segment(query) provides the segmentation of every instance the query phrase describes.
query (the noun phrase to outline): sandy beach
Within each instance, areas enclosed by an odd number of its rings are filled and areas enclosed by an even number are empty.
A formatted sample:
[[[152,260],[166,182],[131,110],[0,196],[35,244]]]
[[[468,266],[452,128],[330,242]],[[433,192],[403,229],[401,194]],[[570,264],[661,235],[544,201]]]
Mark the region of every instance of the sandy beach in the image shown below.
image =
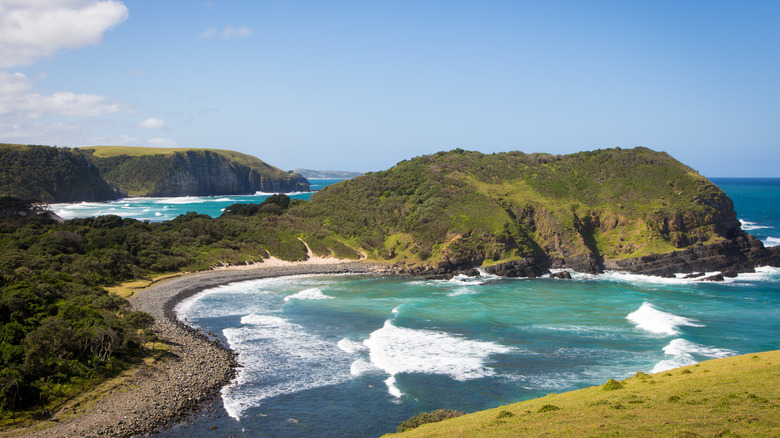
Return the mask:
[[[358,262],[348,262],[325,258],[313,258],[305,262],[290,263],[272,259],[251,266],[236,266],[185,275],[166,280],[136,292],[129,300],[134,309],[144,311],[154,316],[155,322],[152,328],[160,338],[169,343],[172,359],[137,366],[117,378],[103,384],[96,392],[102,394],[95,399],[77,403],[69,403],[53,415],[51,419],[26,429],[12,432],[7,436],[54,437],[126,437],[148,434],[185,419],[216,397],[220,388],[232,379],[236,363],[234,353],[206,336],[176,320],[173,309],[178,302],[205,289],[229,283],[272,277],[309,274],[373,273],[384,272],[383,266]]]

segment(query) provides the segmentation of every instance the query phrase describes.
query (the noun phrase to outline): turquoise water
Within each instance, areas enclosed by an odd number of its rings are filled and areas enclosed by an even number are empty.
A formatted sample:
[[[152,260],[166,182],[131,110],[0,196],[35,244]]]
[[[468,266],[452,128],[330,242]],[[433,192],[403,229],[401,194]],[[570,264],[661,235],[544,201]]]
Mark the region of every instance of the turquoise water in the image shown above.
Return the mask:
[[[256,437],[366,437],[393,431],[397,424],[419,412],[447,408],[471,412],[544,395],[601,384],[610,378],[623,379],[638,371],[656,372],[708,359],[780,348],[780,269],[766,268],[719,284],[612,273],[596,276],[575,273],[573,280],[540,279],[458,278],[449,281],[353,276],[303,276],[235,283],[206,291],[178,305],[179,318],[205,331],[214,333],[238,353],[241,365],[236,380],[222,390],[222,398],[215,403],[217,414],[202,415],[192,425],[175,427],[161,436],[211,436],[215,426],[221,435]],[[716,180],[733,199],[745,227],[770,244],[780,237],[780,180],[763,181]]]
[[[65,219],[106,215],[110,214],[142,220],[157,221],[171,220],[180,215],[192,211],[214,217],[220,216],[227,206],[237,203],[261,203],[274,193],[258,193],[250,195],[218,196],[160,197],[128,198],[107,202],[94,202],[53,204],[49,206],[55,214]],[[312,194],[326,186],[342,180],[343,179],[310,179],[311,187],[311,192],[303,192],[287,193],[292,198],[308,200]]]

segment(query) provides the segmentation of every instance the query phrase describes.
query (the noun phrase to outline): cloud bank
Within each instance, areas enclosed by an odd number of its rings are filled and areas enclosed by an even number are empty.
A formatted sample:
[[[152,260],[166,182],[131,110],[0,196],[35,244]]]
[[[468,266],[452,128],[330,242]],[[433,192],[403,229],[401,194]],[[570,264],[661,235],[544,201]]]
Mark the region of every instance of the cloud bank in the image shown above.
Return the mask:
[[[90,45],[96,45],[100,43],[105,32],[126,20],[129,15],[128,9],[122,2],[111,0],[98,1],[90,0],[0,0],[0,68],[10,68],[32,64],[42,57],[50,56],[62,49],[75,49]]]

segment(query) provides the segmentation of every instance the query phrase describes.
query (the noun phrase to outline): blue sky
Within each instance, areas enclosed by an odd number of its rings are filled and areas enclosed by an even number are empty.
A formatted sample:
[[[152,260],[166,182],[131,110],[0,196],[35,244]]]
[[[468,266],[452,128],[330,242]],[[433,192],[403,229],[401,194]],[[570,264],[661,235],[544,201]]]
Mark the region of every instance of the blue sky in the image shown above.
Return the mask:
[[[667,152],[707,176],[780,176],[780,1],[730,1],[304,1],[0,0],[0,142],[70,146],[110,145],[208,147],[238,150],[285,169],[302,168],[377,171],[418,155],[456,148],[493,152],[514,150],[560,154],[603,148],[644,146]]]

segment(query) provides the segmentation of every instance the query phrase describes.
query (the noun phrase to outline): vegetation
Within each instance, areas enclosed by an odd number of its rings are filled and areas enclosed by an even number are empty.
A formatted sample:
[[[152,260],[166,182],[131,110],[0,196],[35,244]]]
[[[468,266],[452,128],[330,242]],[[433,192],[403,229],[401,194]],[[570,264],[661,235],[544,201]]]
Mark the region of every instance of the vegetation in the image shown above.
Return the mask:
[[[308,181],[298,174],[285,172],[254,157],[233,151],[213,149],[123,147],[102,146],[77,149],[81,154],[95,164],[103,178],[129,196],[190,196],[240,194],[253,193],[257,191],[278,192],[305,191],[309,189]]]
[[[398,433],[418,427],[423,424],[433,423],[442,421],[446,419],[458,417],[464,415],[460,411],[444,409],[441,409],[430,412],[424,412],[414,416],[400,424],[397,428]]]
[[[635,437],[658,436],[679,437],[720,436],[775,437],[780,426],[780,350],[708,361],[672,371],[650,375],[642,373],[621,382],[622,390],[604,392],[604,385],[522,402],[462,416],[433,424],[425,424],[399,435],[405,437],[489,437],[534,436],[566,437],[575,436],[599,437],[614,436]]]
[[[69,149],[43,146],[0,144],[0,195],[44,202],[64,202],[103,201],[118,198],[118,193],[102,179],[97,169],[85,158]]]
[[[290,212],[300,217],[313,219],[316,225],[347,239],[374,258],[418,262],[434,265],[446,261],[494,262],[518,259],[533,254],[545,254],[562,259],[580,256],[617,259],[666,252],[697,243],[712,242],[725,238],[740,230],[731,202],[718,187],[666,154],[643,148],[629,150],[611,149],[560,156],[514,152],[489,155],[459,150],[406,160],[386,171],[373,173],[327,187],[314,196],[309,204]]]

